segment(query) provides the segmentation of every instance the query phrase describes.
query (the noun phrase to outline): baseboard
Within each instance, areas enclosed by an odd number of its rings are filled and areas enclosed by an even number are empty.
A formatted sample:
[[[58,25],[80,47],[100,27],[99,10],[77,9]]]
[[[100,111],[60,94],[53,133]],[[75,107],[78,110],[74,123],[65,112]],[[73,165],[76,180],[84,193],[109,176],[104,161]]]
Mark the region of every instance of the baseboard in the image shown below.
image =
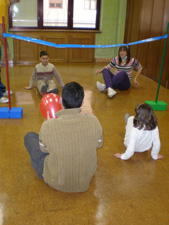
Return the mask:
[[[111,58],[95,58],[95,62],[108,62],[108,63],[113,59]]]
[[[8,60],[8,65],[9,67],[13,67],[14,63],[14,61],[15,60],[12,59]],[[5,66],[5,60],[1,60],[0,63],[1,66]]]

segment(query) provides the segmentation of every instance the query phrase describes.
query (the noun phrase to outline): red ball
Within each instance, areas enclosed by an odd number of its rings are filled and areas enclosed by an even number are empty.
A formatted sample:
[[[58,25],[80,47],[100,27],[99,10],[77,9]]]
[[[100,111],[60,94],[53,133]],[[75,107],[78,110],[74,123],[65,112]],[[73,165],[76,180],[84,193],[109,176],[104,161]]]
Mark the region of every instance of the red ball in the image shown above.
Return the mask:
[[[43,116],[47,119],[47,112],[49,112],[49,117],[52,118],[57,118],[55,114],[58,111],[62,109],[62,107],[60,103],[60,97],[57,95],[53,93],[49,93],[51,94],[45,94],[47,95],[43,96],[40,102],[40,110]]]

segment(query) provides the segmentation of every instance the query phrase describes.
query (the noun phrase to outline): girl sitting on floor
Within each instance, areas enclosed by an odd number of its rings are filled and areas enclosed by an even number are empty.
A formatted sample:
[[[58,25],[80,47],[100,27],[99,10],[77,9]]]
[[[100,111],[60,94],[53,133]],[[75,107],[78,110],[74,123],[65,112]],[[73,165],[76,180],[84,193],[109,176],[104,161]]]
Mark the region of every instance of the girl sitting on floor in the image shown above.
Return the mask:
[[[96,71],[96,75],[100,73],[102,73],[103,74],[104,84],[97,81],[96,85],[98,90],[102,92],[107,89],[107,94],[109,98],[112,98],[117,92],[113,89],[123,90],[127,90],[129,89],[131,85],[131,80],[133,68],[137,71],[136,75],[134,79],[134,84],[139,87],[139,81],[138,83],[137,79],[140,74],[142,70],[142,67],[140,63],[135,58],[131,58],[130,55],[130,49],[128,45],[126,45],[121,47],[120,46],[118,56],[114,57],[108,65],[104,68],[100,69]],[[114,74],[110,71],[113,67],[116,67]]]
[[[126,124],[126,131],[124,140],[124,144],[127,148],[124,154],[116,153],[114,156],[123,160],[126,160],[130,158],[134,153],[135,152],[144,152],[152,148],[151,153],[151,157],[155,160],[164,158],[163,157],[163,156],[159,154],[161,145],[160,143],[159,130],[157,124],[157,120],[155,115],[151,106],[147,104],[141,104],[135,107],[136,116],[129,116],[129,114],[125,114]]]

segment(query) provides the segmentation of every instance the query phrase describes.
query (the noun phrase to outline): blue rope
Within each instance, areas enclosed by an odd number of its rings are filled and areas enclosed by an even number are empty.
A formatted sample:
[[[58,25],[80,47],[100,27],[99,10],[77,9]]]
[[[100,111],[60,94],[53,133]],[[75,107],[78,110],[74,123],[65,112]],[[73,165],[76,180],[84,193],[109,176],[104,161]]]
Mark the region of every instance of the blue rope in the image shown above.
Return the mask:
[[[7,38],[5,37],[13,38],[21,40],[35,43],[52,47],[59,48],[110,48],[123,46],[128,45],[134,45],[146,43],[159,40],[164,38],[168,38],[168,35],[164,35],[164,36],[150,38],[139,41],[134,42],[126,44],[122,44],[108,45],[88,45],[70,44],[57,44],[46,41],[45,41],[38,39],[27,37],[16,35],[5,33],[4,32],[3,37]]]

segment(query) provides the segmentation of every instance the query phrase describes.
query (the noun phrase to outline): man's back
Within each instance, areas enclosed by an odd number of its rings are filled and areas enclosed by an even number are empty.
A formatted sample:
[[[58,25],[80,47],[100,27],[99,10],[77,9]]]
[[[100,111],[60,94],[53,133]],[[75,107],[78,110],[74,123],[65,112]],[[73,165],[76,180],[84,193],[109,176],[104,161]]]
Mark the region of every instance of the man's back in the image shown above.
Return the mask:
[[[47,149],[50,154],[45,158],[43,176],[45,182],[55,189],[67,192],[83,192],[87,190],[92,177],[96,170],[97,166],[97,148],[102,146],[102,128],[99,121],[95,116],[87,114],[80,114],[80,108],[73,109],[62,110],[57,113],[57,119],[51,119],[43,123],[40,133],[40,140]]]

